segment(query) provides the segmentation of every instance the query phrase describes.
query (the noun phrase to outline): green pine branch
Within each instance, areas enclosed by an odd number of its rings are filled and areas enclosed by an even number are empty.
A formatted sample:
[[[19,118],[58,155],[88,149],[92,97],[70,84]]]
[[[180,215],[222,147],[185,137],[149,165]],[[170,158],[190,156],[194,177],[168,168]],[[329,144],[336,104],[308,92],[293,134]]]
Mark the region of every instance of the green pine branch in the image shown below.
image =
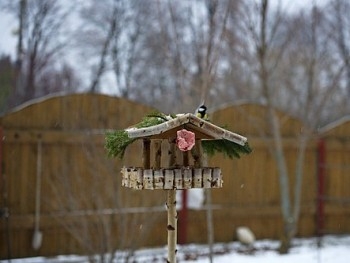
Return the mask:
[[[252,150],[249,145],[247,141],[244,146],[238,144],[231,141],[224,139],[220,139],[222,140],[202,140],[202,144],[203,150],[206,153],[210,156],[212,156],[217,153],[221,153],[230,158],[240,158],[241,154],[248,154],[252,152]]]
[[[248,154],[252,152],[252,150],[247,142],[244,146],[224,139],[221,140],[202,140],[202,145],[204,152],[211,156],[217,153],[222,153],[230,158],[240,158],[241,154]],[[129,138],[128,134],[126,130],[119,130],[115,131],[106,133],[106,140],[105,147],[107,151],[107,155],[110,157],[116,157],[123,158],[127,147],[134,142],[137,138]],[[134,126],[136,128],[144,128],[154,126],[165,122],[169,120],[169,118],[176,118],[176,115],[166,115],[160,112],[152,112],[143,118],[142,121]]]
[[[126,148],[136,140],[135,138],[129,138],[127,131],[123,130],[119,130],[115,131],[106,133],[106,138],[105,149],[106,147],[108,157],[118,157],[122,159],[125,153]],[[143,118],[142,121],[134,126],[136,128],[144,128],[154,126],[165,122],[168,120],[168,116],[162,113],[158,112],[152,112]]]

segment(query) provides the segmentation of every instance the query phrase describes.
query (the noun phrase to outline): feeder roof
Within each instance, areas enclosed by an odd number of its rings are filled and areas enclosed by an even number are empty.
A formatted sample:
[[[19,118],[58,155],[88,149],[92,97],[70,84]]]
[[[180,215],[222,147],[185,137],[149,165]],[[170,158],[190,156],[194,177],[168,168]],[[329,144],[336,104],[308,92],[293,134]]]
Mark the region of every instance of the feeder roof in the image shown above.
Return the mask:
[[[194,132],[197,139],[211,139],[213,140],[224,139],[238,144],[244,146],[247,141],[247,138],[240,135],[224,129],[213,124],[190,113],[178,115],[174,118],[168,120],[163,123],[149,127],[143,128],[135,128],[135,127],[127,129],[126,130],[130,138],[139,138],[162,139],[167,139],[176,137],[176,132],[181,129],[185,129]]]

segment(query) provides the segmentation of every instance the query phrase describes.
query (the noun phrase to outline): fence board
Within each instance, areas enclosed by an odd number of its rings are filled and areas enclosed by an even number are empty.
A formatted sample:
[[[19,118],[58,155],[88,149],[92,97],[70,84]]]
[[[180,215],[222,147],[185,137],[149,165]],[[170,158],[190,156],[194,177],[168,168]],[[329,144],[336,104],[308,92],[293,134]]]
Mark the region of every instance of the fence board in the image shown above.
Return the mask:
[[[104,148],[104,132],[109,129],[122,129],[138,122],[151,108],[118,98],[93,94],[81,94],[49,98],[16,110],[0,118],[0,124],[4,130],[3,152],[4,174],[8,199],[12,257],[17,257],[74,253],[97,253],[102,243],[109,249],[161,245],[166,243],[166,212],[161,210],[165,201],[165,193],[161,191],[135,191],[121,187],[120,170],[122,166],[142,166],[141,150],[138,142],[128,148],[123,161],[107,158]],[[246,104],[217,110],[211,116],[212,122],[248,137],[253,153],[238,160],[231,160],[220,155],[209,159],[209,166],[220,166],[223,176],[223,189],[213,189],[215,240],[221,242],[234,240],[234,228],[240,225],[246,225],[252,228],[258,238],[279,238],[282,227],[280,209],[280,193],[276,165],[269,152],[272,141],[268,133],[264,106]],[[334,199],[343,200],[350,197],[348,187],[350,179],[346,164],[350,164],[350,125],[344,122],[341,127],[334,127],[324,133],[327,152],[327,166],[326,195]],[[304,169],[302,205],[298,235],[305,236],[315,234],[316,165],[317,159],[316,143],[313,139],[307,146]],[[37,145],[39,138],[42,142],[42,191],[40,227],[44,234],[43,246],[37,252],[31,248],[34,223]],[[283,142],[292,185],[298,141],[296,136],[302,127],[301,123],[287,115],[278,112],[282,125]],[[327,201],[325,209],[326,229],[335,232],[350,232],[350,203]],[[206,242],[206,214],[204,210],[189,212],[188,242]],[[7,244],[0,246],[0,259],[7,258]],[[5,222],[0,227],[0,236],[5,237],[7,230]],[[162,152],[167,152],[167,144],[162,144]],[[163,155],[162,164],[167,163]],[[138,208],[146,207],[147,211]]]

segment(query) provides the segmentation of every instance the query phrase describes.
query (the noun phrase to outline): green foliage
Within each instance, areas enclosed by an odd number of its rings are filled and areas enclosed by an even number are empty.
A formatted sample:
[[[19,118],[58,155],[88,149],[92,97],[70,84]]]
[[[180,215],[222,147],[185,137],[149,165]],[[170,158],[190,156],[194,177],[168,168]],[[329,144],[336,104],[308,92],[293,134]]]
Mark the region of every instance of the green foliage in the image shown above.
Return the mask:
[[[243,146],[227,140],[223,139],[224,140],[202,140],[202,145],[204,152],[211,156],[217,153],[222,153],[230,158],[240,158],[241,154],[249,154],[252,150],[247,143]],[[108,132],[106,135],[106,142],[105,146],[107,153],[109,157],[116,157],[123,158],[126,148],[137,139],[133,138],[129,138],[127,131],[123,130],[118,130],[113,132]],[[176,118],[176,115],[166,115],[162,113],[158,112],[153,112],[144,117],[141,122],[133,126],[136,128],[142,128],[154,126],[165,122],[173,118]]]
[[[240,145],[228,140],[224,139],[220,140],[202,140],[202,145],[204,152],[208,154],[210,156],[212,156],[217,153],[222,153],[226,156],[232,159],[233,158],[240,158],[241,153],[242,154],[248,154],[252,152],[252,150],[247,142],[244,146]]]
[[[107,151],[108,156],[111,157],[118,157],[121,159],[123,158],[126,148],[137,139],[133,139],[129,138],[128,133],[124,130],[119,130],[112,132],[108,132],[106,135],[106,142],[105,147]]]
[[[127,131],[123,130],[116,130],[118,131],[110,132],[106,133],[106,142],[105,146],[107,153],[109,157],[118,157],[121,159],[123,158],[126,148],[137,139],[133,138],[129,138]],[[168,116],[162,113],[158,112],[153,112],[142,119],[142,121],[134,126],[136,128],[144,128],[154,126],[162,123],[168,120]]]
[[[165,122],[169,120],[167,115],[164,114],[159,112],[153,112],[144,117],[141,122],[135,125],[136,128],[142,128],[154,126]]]

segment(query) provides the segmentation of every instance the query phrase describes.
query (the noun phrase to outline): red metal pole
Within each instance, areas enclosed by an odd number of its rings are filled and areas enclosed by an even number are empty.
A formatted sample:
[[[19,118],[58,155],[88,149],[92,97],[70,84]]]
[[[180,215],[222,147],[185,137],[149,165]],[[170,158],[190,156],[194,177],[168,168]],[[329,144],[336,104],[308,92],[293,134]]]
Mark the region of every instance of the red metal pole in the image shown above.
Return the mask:
[[[188,190],[182,190],[182,206],[179,215],[179,244],[185,244],[187,241],[187,234],[188,216],[188,208],[187,201],[188,197],[187,196]]]
[[[326,151],[325,142],[323,138],[320,138],[318,142],[317,151],[317,198],[316,203],[317,201],[316,210],[316,233],[319,237],[323,234],[324,230],[324,223],[325,219],[324,206],[325,187],[325,183],[326,155]]]
[[[181,209],[179,215],[179,244],[184,244],[187,242],[187,238],[188,218],[188,194],[188,190],[184,189],[186,190],[182,190],[182,204]],[[183,166],[188,168],[189,164],[189,153],[184,151],[183,156]]]

